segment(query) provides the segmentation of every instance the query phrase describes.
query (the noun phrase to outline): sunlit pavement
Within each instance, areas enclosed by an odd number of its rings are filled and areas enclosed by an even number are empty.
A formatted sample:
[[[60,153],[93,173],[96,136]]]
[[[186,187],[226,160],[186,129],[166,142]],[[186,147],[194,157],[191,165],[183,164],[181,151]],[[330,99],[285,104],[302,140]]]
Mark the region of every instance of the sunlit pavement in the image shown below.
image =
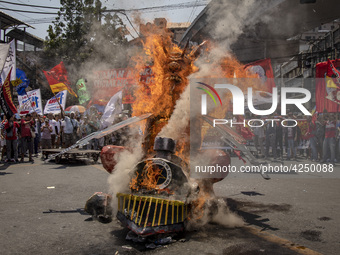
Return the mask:
[[[90,220],[90,216],[83,211],[86,200],[96,191],[108,192],[107,174],[100,164],[94,164],[90,161],[61,162],[65,164],[44,163],[35,157],[35,163],[9,164],[0,166],[0,195],[1,199],[0,216],[1,227],[0,234],[0,254],[116,254],[135,254],[141,252],[155,254],[232,254],[319,254],[338,254],[339,248],[339,229],[339,179],[318,177],[314,175],[307,178],[282,178],[277,175],[271,175],[272,180],[265,180],[258,174],[231,174],[224,180],[216,184],[214,188],[217,195],[224,198],[231,210],[243,217],[246,223],[246,228],[228,229],[222,226],[211,224],[202,229],[188,232],[179,237],[180,241],[152,250],[146,250],[143,244],[138,244],[124,240],[128,231],[114,219],[109,225]],[[231,162],[236,165],[242,164],[234,157]]]

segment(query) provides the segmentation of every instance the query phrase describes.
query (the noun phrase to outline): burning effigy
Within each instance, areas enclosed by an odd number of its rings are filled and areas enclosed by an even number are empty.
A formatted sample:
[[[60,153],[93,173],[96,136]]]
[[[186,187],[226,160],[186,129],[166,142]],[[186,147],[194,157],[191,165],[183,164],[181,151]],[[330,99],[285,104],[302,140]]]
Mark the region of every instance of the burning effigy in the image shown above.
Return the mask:
[[[243,226],[243,220],[231,213],[226,206],[225,202],[216,197],[213,190],[213,184],[222,180],[227,176],[228,171],[215,178],[209,178],[193,179],[190,175],[189,165],[190,155],[190,127],[188,102],[189,98],[189,76],[200,70],[194,64],[199,57],[202,50],[210,51],[207,42],[190,48],[189,41],[183,49],[171,42],[170,34],[165,30],[160,33],[157,29],[157,34],[150,33],[143,42],[143,54],[133,57],[136,63],[135,70],[141,70],[149,63],[154,75],[153,85],[145,86],[137,75],[136,79],[141,83],[136,92],[136,100],[133,105],[133,116],[152,114],[147,119],[143,120],[139,126],[130,128],[130,138],[123,147],[111,145],[104,147],[101,156],[103,164],[107,171],[113,174],[108,178],[113,199],[113,210],[120,222],[141,237],[180,232],[193,226],[203,225],[210,221],[220,222],[232,226]],[[222,166],[230,166],[230,155],[225,151],[213,149],[201,151],[198,144],[195,158],[207,160],[211,163],[217,163]],[[244,68],[233,58],[229,56],[214,64],[226,78],[232,78],[236,75],[246,75]],[[224,127],[221,131],[228,142],[235,143],[235,148],[252,157],[240,144],[243,138],[234,130]],[[219,110],[225,115],[226,109]],[[209,118],[203,119],[210,124]],[[222,114],[216,112],[210,114]],[[200,135],[204,136],[203,130]]]

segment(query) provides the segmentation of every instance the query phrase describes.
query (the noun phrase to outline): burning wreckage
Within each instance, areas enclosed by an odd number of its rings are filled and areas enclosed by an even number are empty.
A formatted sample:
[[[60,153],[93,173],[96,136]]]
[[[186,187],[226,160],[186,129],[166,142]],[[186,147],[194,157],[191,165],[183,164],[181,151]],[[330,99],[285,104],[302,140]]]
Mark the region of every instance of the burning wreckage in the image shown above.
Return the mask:
[[[188,44],[182,49],[172,44],[170,39],[160,35],[153,35],[145,38],[144,47],[147,56],[153,60],[154,84],[148,88],[142,85],[136,93],[136,101],[133,107],[133,117],[111,127],[108,132],[139,121],[144,124],[144,139],[142,143],[142,152],[138,158],[143,159],[126,171],[120,165],[120,161],[130,161],[122,155],[126,150],[132,155],[136,145],[128,144],[124,147],[111,145],[105,146],[102,151],[101,158],[104,168],[109,172],[112,184],[120,187],[122,178],[129,188],[124,187],[124,192],[115,187],[113,197],[101,193],[96,193],[87,201],[85,210],[93,215],[106,218],[112,213],[112,208],[108,208],[112,199],[119,221],[141,238],[162,234],[180,232],[188,228],[193,224],[196,226],[215,219],[225,213],[229,213],[224,202],[215,197],[213,190],[213,184],[224,179],[228,172],[217,178],[194,179],[189,176],[189,117],[184,123],[171,125],[172,118],[176,115],[176,111],[180,111],[183,119],[183,113],[188,111],[178,102],[182,100],[181,95],[186,93],[188,82],[188,76],[199,69],[193,65],[203,45],[196,46],[188,55]],[[234,130],[226,125],[219,125],[217,129],[225,142],[249,160],[251,164],[262,165],[250,152],[245,143],[245,139]],[[228,153],[220,150],[197,150],[196,158],[208,158],[210,162],[229,167],[231,161]],[[140,57],[135,59],[137,64],[136,68],[142,69],[146,59]],[[214,119],[207,115],[201,118],[211,125]],[[235,216],[233,216],[242,225],[242,220]],[[267,175],[263,174],[264,179],[270,179]],[[229,58],[224,61],[236,61]],[[125,162],[124,167],[128,164],[133,162]],[[235,74],[235,70],[229,73]]]

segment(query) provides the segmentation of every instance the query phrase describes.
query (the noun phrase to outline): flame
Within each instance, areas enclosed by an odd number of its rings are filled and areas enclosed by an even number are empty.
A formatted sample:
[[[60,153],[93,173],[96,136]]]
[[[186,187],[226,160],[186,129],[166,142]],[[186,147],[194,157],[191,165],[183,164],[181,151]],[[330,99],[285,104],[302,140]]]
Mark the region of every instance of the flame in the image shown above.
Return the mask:
[[[129,184],[129,188],[132,190],[134,190],[138,191],[139,189],[138,178],[139,174],[140,173],[136,172],[136,176],[133,178],[131,180]]]
[[[147,163],[144,169],[146,168],[147,170],[142,172],[146,173],[142,179],[141,184],[141,186],[147,189],[148,190],[153,190],[158,189],[158,185],[157,184],[162,171],[156,166],[158,165],[149,165]]]
[[[154,75],[153,83],[147,86],[141,81],[135,94],[136,100],[133,106],[133,116],[137,116],[146,113],[154,113],[146,127],[148,136],[146,140],[145,150],[150,154],[152,150],[154,139],[161,130],[168,122],[173,111],[177,101],[189,82],[187,77],[192,73],[197,70],[193,63],[195,58],[194,54],[187,54],[180,48],[171,41],[171,34],[165,30],[160,34],[148,34],[143,45],[143,53],[133,59],[136,63],[135,70],[143,70],[147,62],[152,63],[151,68]]]
[[[154,164],[152,164],[152,161],[148,161],[141,172],[141,174],[139,174],[137,170],[136,175],[134,179],[133,177],[130,183],[130,189],[136,190],[137,191],[141,189],[152,190],[157,190],[158,188],[158,181],[162,174],[162,170]]]
[[[143,42],[143,52],[135,56],[133,59],[135,63],[135,70],[144,70],[147,64],[153,71],[153,80],[152,84],[146,84],[140,78],[139,73],[135,75],[140,85],[135,92],[136,100],[133,105],[133,116],[138,116],[147,113],[151,113],[154,115],[146,122],[144,134],[146,134],[145,151],[149,156],[152,152],[154,140],[157,135],[167,123],[181,94],[189,83],[188,77],[199,70],[194,64],[197,54],[197,49],[194,49],[188,54],[171,42],[171,35],[167,30],[161,31],[158,29],[156,34],[148,33]],[[205,64],[210,66],[210,70],[215,70],[206,76],[201,77],[198,71],[196,78],[206,78],[209,84],[209,78],[225,78],[230,79],[244,91],[251,85],[255,90],[261,86],[259,79],[252,79],[251,84],[238,82],[235,78],[256,78],[258,76],[247,72],[239,61],[227,52],[226,56],[217,62],[207,58],[201,59]],[[160,191],[157,184],[162,171],[157,167],[146,164],[143,170],[132,179],[130,183],[130,188],[137,191],[141,189]],[[212,183],[202,181],[199,185],[200,187],[200,193],[192,202],[192,213],[190,218],[197,220],[204,217],[206,202],[214,197],[211,193],[212,189]],[[182,131],[186,134],[177,143],[175,155],[180,157],[186,165],[189,160],[189,129]],[[227,112],[231,110],[227,103],[220,107],[215,108],[209,115],[218,118],[225,118]],[[223,102],[231,102],[231,94],[226,93],[221,96]],[[212,50],[214,45],[208,44],[205,50]],[[203,137],[207,129],[203,129],[202,132]],[[187,171],[187,167],[183,169]],[[171,194],[171,190],[167,193]]]

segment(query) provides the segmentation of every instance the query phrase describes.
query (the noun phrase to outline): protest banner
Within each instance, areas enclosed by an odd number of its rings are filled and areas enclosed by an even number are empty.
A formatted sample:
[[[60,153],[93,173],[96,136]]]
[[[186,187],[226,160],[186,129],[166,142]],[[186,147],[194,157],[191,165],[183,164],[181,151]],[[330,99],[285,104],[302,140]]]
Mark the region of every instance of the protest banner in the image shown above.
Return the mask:
[[[19,105],[18,111],[20,115],[24,115],[28,113],[35,112],[39,115],[41,115],[43,114],[42,109],[42,105],[40,88],[36,90],[28,91],[27,94],[22,96],[18,95],[18,99]]]
[[[9,43],[9,47],[6,59],[2,69],[1,75],[1,79],[0,83],[3,84],[3,83],[7,77],[11,69],[11,76],[9,77],[9,81],[15,80],[16,78],[16,57],[15,40],[13,40]]]
[[[153,81],[153,73],[151,67],[147,66],[142,70],[140,71],[139,75],[135,75],[137,71],[129,68],[113,69],[98,71],[94,71],[94,85],[92,89],[92,97],[91,104],[106,105],[110,101],[111,97],[119,91],[123,90],[122,99],[123,104],[132,104],[134,101],[134,92],[138,86],[144,86],[147,90],[150,85]]]
[[[11,69],[8,74],[7,78],[5,80],[3,85],[0,89],[0,104],[3,111],[7,118],[8,119],[12,116],[17,113],[17,110],[13,103],[11,94],[10,89],[10,81],[11,73],[12,69]]]
[[[0,43],[0,73],[1,73],[6,61],[6,57],[7,58],[10,45],[11,44],[4,43]]]
[[[44,110],[44,114],[46,114],[51,113],[56,114],[61,112],[60,107],[61,106],[64,110],[65,108],[67,94],[67,90],[65,90],[60,92],[47,101]]]

